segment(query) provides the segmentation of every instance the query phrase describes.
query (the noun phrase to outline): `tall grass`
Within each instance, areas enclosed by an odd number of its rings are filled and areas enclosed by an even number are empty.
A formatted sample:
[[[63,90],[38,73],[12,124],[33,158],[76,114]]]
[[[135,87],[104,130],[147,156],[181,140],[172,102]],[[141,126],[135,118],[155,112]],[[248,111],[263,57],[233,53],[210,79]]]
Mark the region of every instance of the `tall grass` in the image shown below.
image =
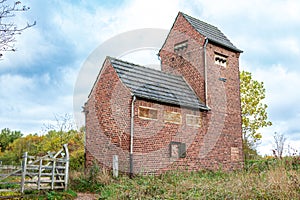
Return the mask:
[[[209,171],[190,172],[182,171],[173,171],[157,176],[136,176],[132,179],[125,175],[115,179],[105,170],[98,170],[96,174],[90,174],[73,177],[70,182],[73,190],[82,191],[88,191],[97,193],[102,197],[99,199],[300,199],[300,162],[299,158],[295,157],[291,159],[287,158],[283,160],[279,160],[271,159],[254,161],[246,163],[245,170],[227,173],[220,171],[213,172]]]

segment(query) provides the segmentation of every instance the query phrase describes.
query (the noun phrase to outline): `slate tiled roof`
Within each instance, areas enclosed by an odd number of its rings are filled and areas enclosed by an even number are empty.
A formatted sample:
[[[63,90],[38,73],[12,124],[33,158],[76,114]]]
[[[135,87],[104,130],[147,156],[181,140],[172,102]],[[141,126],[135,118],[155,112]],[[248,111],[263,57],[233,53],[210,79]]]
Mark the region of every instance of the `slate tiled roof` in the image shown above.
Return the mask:
[[[185,81],[181,76],[177,76],[173,75],[160,71],[138,65],[120,60],[112,57],[108,57],[112,65],[116,71],[121,80],[131,91],[134,95],[138,97],[165,103],[186,107],[207,110],[207,108],[199,99],[194,92]]]
[[[214,26],[204,22],[198,19],[192,17],[188,15],[181,12],[181,13],[186,20],[201,34],[207,37],[209,41],[213,42],[228,48],[234,51],[239,52],[241,53],[242,51],[233,45],[230,41],[218,28]]]

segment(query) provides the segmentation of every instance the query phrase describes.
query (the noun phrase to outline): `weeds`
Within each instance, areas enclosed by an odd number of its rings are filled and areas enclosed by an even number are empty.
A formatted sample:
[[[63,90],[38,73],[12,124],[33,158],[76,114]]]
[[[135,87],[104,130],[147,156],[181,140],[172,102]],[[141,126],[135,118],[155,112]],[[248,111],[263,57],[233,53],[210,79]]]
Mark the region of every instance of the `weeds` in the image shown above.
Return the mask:
[[[107,170],[100,168],[95,162],[93,165],[86,174],[82,172],[78,174],[79,173],[74,173],[70,175],[70,184],[71,188],[75,188],[76,191],[83,192],[88,192],[86,191],[93,192],[97,192],[101,190],[101,188],[108,184],[113,180],[110,174]]]
[[[245,165],[245,170],[233,172],[213,171],[206,170],[195,172],[179,171],[170,171],[157,176],[153,175],[144,176],[138,175],[131,179],[126,175],[120,175],[117,179],[112,177],[110,172],[94,164],[87,173],[73,171],[70,175],[70,186],[71,190],[61,192],[53,191],[25,194],[22,199],[74,199],[76,196],[76,192],[91,192],[99,194],[100,199],[300,199],[300,166],[299,157],[291,157],[283,159],[275,159],[271,158],[253,161],[248,161]]]
[[[118,179],[113,179],[109,172],[93,166],[86,177],[77,177],[74,185],[71,180],[72,188],[76,191],[87,191],[99,193],[101,199],[300,199],[300,175],[299,170],[300,166],[299,157],[295,158],[289,158],[282,160],[270,158],[254,161],[250,161],[245,164],[245,170],[236,172],[210,171],[207,170],[195,172],[179,171],[172,171],[156,176],[152,175],[144,176],[137,175],[132,179],[125,175],[121,175]],[[84,184],[78,184],[78,180],[84,182]]]

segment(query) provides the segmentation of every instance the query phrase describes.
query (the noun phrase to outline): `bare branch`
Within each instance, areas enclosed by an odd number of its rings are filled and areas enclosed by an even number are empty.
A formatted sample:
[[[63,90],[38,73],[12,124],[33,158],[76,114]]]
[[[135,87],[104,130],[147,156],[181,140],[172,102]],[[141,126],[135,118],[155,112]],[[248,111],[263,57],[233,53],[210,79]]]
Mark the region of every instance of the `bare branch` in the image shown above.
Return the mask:
[[[71,130],[75,130],[76,129],[76,125],[74,121],[73,116],[70,114],[66,114],[62,115],[58,114],[54,114],[54,118],[55,118],[54,122],[49,124],[44,124],[44,128],[45,128],[44,132],[49,132],[47,131],[54,130],[60,132],[67,132]]]
[[[16,51],[16,48],[14,48],[14,44],[16,41],[16,35],[20,35],[23,31],[36,25],[36,20],[32,23],[28,23],[20,28],[12,21],[8,20],[16,16],[15,12],[24,12],[28,11],[31,7],[23,6],[21,5],[21,1],[17,1],[12,5],[8,5],[8,4],[7,0],[0,0],[0,57],[2,56],[2,52],[5,51]]]
[[[284,134],[280,134],[276,132],[275,131],[273,138],[274,136],[275,148],[274,150],[273,148],[273,153],[275,157],[282,158],[284,147],[286,139],[284,136]]]

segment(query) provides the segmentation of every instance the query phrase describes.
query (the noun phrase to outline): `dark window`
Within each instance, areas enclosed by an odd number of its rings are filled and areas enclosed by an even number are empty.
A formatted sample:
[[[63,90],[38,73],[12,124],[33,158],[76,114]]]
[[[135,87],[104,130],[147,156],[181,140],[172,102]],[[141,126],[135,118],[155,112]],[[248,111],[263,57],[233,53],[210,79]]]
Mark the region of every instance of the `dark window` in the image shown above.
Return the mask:
[[[177,142],[171,142],[170,145],[170,157],[173,158],[185,158],[186,156],[186,145],[185,143]]]
[[[214,56],[215,64],[225,67],[227,66],[227,56],[216,53],[215,54],[215,58]]]

